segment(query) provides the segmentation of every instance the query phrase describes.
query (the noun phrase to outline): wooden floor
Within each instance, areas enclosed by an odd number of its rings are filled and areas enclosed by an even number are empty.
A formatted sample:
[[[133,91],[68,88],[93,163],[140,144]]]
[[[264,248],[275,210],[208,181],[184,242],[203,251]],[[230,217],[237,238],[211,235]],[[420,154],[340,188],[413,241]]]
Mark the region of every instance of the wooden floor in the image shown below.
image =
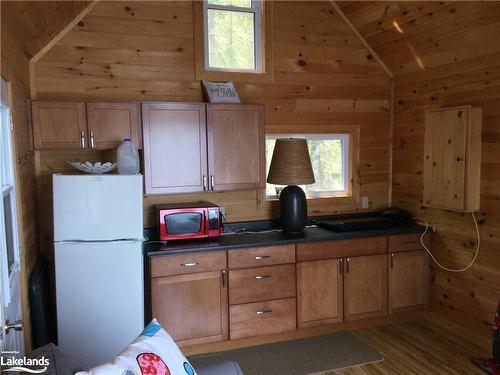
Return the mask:
[[[321,375],[330,375],[393,374],[404,375],[419,374],[459,375],[474,374],[483,375],[487,374],[471,364],[470,358],[490,356],[490,352],[484,345],[480,346],[474,334],[461,327],[455,325],[436,316],[429,314],[426,318],[416,321],[396,323],[377,327],[351,331],[358,337],[381,352],[384,357],[384,361],[342,370],[328,372]]]

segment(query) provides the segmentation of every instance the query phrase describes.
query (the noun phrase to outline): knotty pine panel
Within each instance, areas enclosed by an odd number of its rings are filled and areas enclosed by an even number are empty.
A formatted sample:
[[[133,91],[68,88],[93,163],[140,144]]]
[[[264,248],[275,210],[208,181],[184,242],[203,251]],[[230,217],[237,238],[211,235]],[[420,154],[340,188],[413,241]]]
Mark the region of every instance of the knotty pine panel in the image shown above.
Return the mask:
[[[450,268],[460,268],[469,263],[476,248],[476,234],[471,215],[423,207],[422,202],[423,181],[424,109],[469,104],[483,109],[482,134],[481,207],[477,216],[480,224],[481,248],[477,261],[467,272],[455,274],[440,270],[432,261],[431,309],[446,318],[471,327],[488,340],[491,334],[491,323],[500,295],[500,213],[500,182],[500,51],[498,41],[500,29],[500,2],[390,2],[340,2],[341,7],[375,51],[395,75],[395,95],[392,204],[407,209],[417,216],[423,217],[438,228],[433,238],[433,252],[439,261]]]
[[[360,129],[359,170],[359,196],[369,195],[373,209],[386,206],[389,175],[389,80],[374,59],[334,10],[328,1],[279,2],[273,3],[272,33],[273,37],[273,82],[239,82],[236,74],[234,81],[243,102],[264,103],[266,113],[266,132],[275,134],[298,133],[325,133]],[[34,87],[38,99],[71,100],[97,99],[102,100],[122,100],[202,101],[201,85],[195,78],[193,22],[193,5],[188,1],[170,2],[101,2],[73,29],[42,57],[35,67]],[[277,201],[266,201],[261,189],[235,192],[194,194],[145,197],[144,202],[145,226],[153,226],[155,222],[152,205],[159,203],[198,200],[207,200],[225,207],[228,220],[233,221],[277,217]],[[38,171],[40,175],[42,197],[51,196],[50,173],[72,170],[64,161],[77,157],[114,159],[114,153],[47,151],[39,151]],[[360,207],[348,199],[340,198],[321,202],[309,201],[309,213],[315,215],[356,210]],[[43,236],[46,243],[50,243],[52,225],[49,217],[43,225]],[[50,197],[40,202],[42,212],[50,212]]]

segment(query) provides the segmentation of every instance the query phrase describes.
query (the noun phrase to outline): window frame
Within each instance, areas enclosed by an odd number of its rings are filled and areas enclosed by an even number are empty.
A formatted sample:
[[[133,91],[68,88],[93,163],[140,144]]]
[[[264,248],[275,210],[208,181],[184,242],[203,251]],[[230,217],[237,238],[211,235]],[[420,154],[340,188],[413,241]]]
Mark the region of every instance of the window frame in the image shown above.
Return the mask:
[[[266,134],[266,142],[268,139],[287,138],[305,138],[307,141],[312,140],[341,140],[343,145],[342,156],[344,186],[344,190],[337,190],[314,192],[315,193],[306,192],[307,199],[330,198],[349,197],[353,197],[353,170],[354,162],[353,158],[354,154],[354,135],[349,132],[337,132],[335,133],[311,133],[289,134]],[[276,194],[267,194],[267,186],[264,193],[267,200],[275,200],[279,198]]]
[[[209,4],[209,0],[203,0],[203,21],[204,47],[204,67],[205,71],[227,72],[258,74],[263,73],[264,69],[263,58],[263,51],[262,47],[263,41],[263,26],[262,28],[263,10],[262,1],[254,0],[250,0],[251,4],[251,8],[223,5]],[[246,69],[210,67],[209,60],[209,49],[208,26],[208,12],[210,9],[230,12],[247,13],[253,14],[254,24],[254,69]]]
[[[2,76],[1,81],[1,96],[0,105],[2,112],[0,116],[6,116],[0,120],[0,166],[3,171],[0,175],[0,185],[2,196],[0,202],[0,259],[1,277],[5,278],[1,284],[5,287],[1,290],[4,306],[9,305],[11,298],[10,291],[14,288],[14,284],[19,280],[20,268],[20,252],[17,220],[16,179],[14,159],[13,130],[13,125],[10,108],[8,92],[10,88]],[[9,266],[8,261],[7,238],[7,229],[11,238],[13,249],[13,263]],[[10,216],[11,225],[8,229],[4,218],[6,214]],[[9,212],[5,212],[4,200],[6,197],[9,201]]]
[[[230,81],[235,81],[239,83],[269,83],[274,81],[272,44],[273,40],[273,1],[262,0],[261,7],[261,32],[262,70],[260,73],[252,72],[235,72],[216,70],[205,70],[205,42],[204,29],[205,25],[204,16],[204,1],[196,1],[193,5],[194,9],[193,16],[194,27],[195,80]]]

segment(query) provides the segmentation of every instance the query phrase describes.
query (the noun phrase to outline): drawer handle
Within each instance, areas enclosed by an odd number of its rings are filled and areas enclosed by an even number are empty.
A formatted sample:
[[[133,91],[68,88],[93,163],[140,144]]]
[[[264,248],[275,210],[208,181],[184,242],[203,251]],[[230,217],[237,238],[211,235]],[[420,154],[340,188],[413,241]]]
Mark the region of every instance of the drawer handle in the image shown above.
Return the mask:
[[[255,275],[255,279],[259,280],[267,278],[271,278],[271,275],[257,275],[256,277]]]
[[[268,309],[270,310],[266,310],[258,311],[257,310],[256,315],[261,315],[269,313],[272,313],[272,310]]]
[[[181,264],[181,266],[186,267],[191,267],[196,266],[200,263],[196,262],[187,262],[189,263],[185,263]]]
[[[255,260],[260,260],[270,258],[272,257],[268,255],[263,255],[265,256],[255,256]]]

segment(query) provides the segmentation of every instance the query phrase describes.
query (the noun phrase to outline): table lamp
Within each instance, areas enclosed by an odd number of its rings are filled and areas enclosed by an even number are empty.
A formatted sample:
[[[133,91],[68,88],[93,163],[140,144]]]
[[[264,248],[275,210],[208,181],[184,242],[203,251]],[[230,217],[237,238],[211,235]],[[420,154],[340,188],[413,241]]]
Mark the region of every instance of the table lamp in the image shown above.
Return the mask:
[[[292,138],[285,139],[277,139],[275,145],[269,172],[267,182],[273,184],[288,185],[281,192],[279,196],[280,204],[280,223],[283,231],[289,233],[301,233],[307,222],[307,201],[304,191],[297,185],[310,184],[315,182],[314,174],[312,168],[306,139]]]

